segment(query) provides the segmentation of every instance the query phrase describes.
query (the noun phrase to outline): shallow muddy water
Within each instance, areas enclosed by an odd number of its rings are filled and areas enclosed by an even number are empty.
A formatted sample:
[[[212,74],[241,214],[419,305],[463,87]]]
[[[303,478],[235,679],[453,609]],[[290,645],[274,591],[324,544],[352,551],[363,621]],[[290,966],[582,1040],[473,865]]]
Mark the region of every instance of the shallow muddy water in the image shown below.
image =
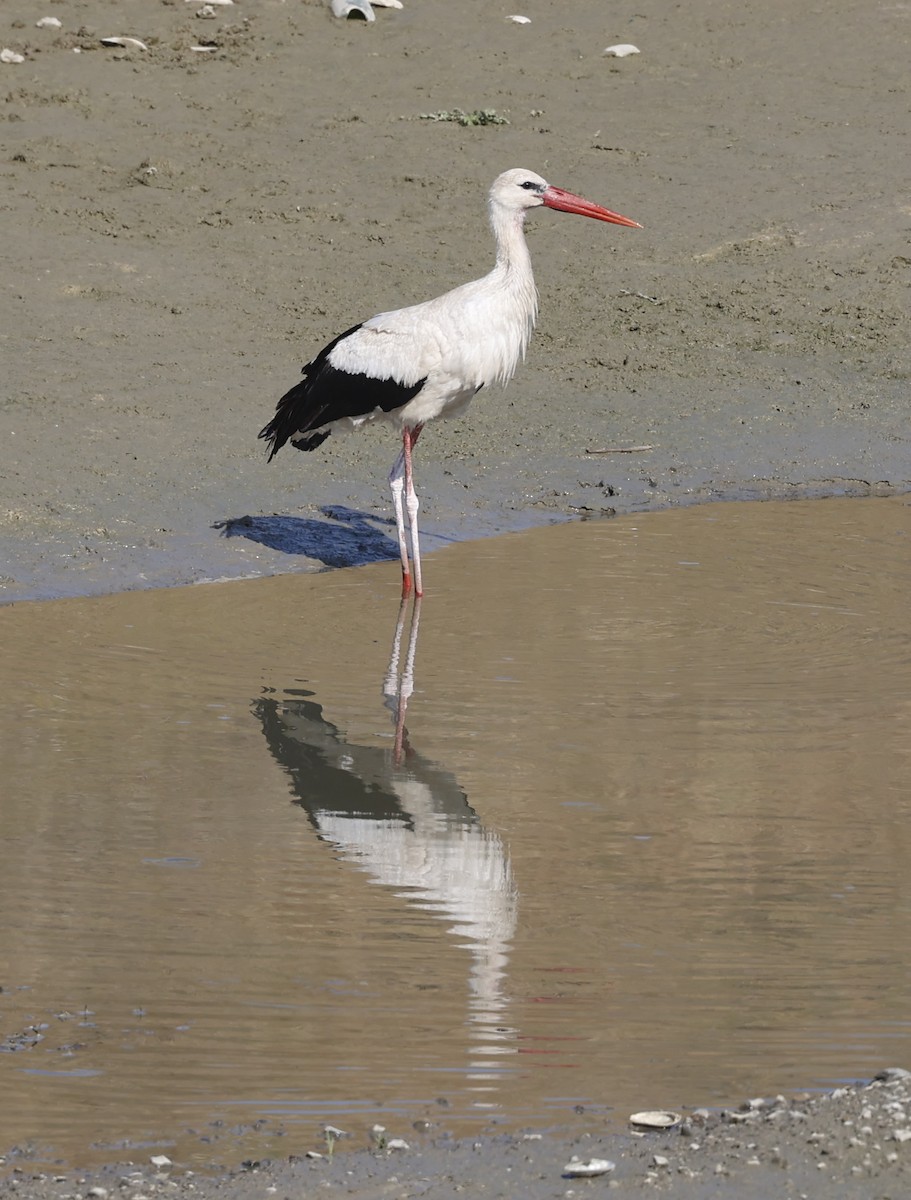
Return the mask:
[[[419,630],[407,609],[390,669],[399,613],[397,565],[10,607],[0,612],[6,650],[0,691],[5,843],[0,881],[0,1126],[5,1144],[75,1164],[122,1157],[152,1145],[195,1167],[219,1160],[218,1139],[236,1124],[267,1120],[243,1140],[252,1152],[303,1152],[329,1120],[362,1138],[375,1120],[409,1138],[416,1117],[451,1131],[621,1122],[632,1109],[730,1103],[750,1094],[818,1087],[911,1060],[908,947],[911,943],[911,506],[906,500],[730,504],[558,527],[454,546],[429,557]]]

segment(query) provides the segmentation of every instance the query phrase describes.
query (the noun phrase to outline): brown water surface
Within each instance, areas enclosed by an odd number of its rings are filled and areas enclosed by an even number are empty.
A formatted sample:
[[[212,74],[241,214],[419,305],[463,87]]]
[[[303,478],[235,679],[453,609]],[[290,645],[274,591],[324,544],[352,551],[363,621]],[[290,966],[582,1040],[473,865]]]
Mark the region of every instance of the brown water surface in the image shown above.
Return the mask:
[[[0,694],[4,805],[0,939],[0,1120],[3,1140],[75,1163],[124,1156],[124,1146],[162,1146],[186,1163],[204,1166],[212,1152],[193,1134],[262,1118],[289,1131],[272,1149],[306,1150],[327,1119],[361,1135],[375,1120],[409,1137],[411,1119],[427,1114],[447,1129],[563,1125],[646,1107],[718,1104],[782,1089],[822,1086],[911,1060],[911,770],[911,507],[906,499],[701,507],[555,528],[455,546],[430,556],[419,632],[406,611],[393,669],[388,663],[398,616],[396,565],[11,607],[1,611],[5,651]]]

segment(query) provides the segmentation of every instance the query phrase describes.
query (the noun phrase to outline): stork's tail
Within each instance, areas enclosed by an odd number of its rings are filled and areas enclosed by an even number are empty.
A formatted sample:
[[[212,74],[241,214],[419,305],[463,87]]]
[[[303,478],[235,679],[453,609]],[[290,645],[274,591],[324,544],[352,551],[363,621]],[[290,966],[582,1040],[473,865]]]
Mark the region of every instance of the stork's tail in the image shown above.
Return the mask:
[[[271,460],[284,445],[297,434],[303,431],[305,423],[301,414],[307,410],[311,382],[306,377],[284,395],[278,402],[275,414],[272,419],[259,433],[258,437],[267,441],[269,452],[267,462]],[[300,448],[311,449],[314,447],[301,445]]]
[[[313,450],[329,436],[329,430],[320,431],[307,436],[297,436],[311,433],[327,422],[327,397],[325,385],[321,382],[327,371],[332,374],[328,361],[329,355],[336,345],[358,329],[359,325],[346,330],[321,350],[319,354],[302,368],[303,379],[293,387],[279,400],[273,418],[257,435],[269,443],[268,462],[290,440],[295,447],[302,450]]]

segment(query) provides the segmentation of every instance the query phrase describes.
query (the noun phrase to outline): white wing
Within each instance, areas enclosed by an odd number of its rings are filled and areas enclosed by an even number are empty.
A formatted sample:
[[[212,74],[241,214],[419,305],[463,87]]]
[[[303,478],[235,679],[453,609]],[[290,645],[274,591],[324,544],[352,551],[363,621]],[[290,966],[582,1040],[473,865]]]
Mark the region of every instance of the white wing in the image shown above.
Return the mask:
[[[440,331],[426,312],[424,304],[410,308],[379,314],[369,319],[335,346],[327,358],[331,365],[350,374],[363,374],[370,378],[395,380],[405,386],[412,386],[440,367],[443,356]]]

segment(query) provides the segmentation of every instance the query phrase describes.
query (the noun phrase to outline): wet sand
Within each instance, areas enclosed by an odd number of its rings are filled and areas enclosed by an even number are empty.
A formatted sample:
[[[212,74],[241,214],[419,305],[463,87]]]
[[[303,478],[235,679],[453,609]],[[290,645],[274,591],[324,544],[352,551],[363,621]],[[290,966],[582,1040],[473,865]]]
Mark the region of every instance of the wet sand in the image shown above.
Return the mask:
[[[909,487],[907,291],[909,206],[905,187],[908,13],[901,4],[796,6],[786,0],[745,8],[713,0],[685,6],[534,2],[522,27],[480,0],[419,0],[367,24],[335,21],[322,4],[275,0],[218,7],[209,21],[185,3],[76,0],[60,9],[63,29],[37,29],[38,0],[6,0],[0,18],[3,45],[26,55],[23,64],[3,64],[5,265],[3,455],[0,537],[6,598],[81,594],[364,561],[389,553],[386,475],[396,449],[392,432],[375,430],[305,456],[285,451],[267,469],[256,435],[305,360],[336,333],[374,312],[423,299],[490,268],[492,249],[483,203],[492,177],[521,164],[642,221],[637,232],[546,212],[528,222],[542,311],[527,362],[507,391],[479,396],[467,418],[428,430],[417,462],[428,544],[586,514],[625,512],[709,498],[881,493]],[[510,123],[468,127],[420,116],[454,110],[494,109]],[[141,37],[148,51],[99,46],[110,33]],[[639,45],[640,56],[603,58],[602,48],[620,40]],[[635,454],[586,455],[588,449],[651,447]],[[349,523],[326,520],[326,505],[344,510]]]
[[[908,1145],[911,1092],[908,1072],[895,1068],[866,1085],[840,1088],[824,1096],[750,1098],[740,1107],[718,1113],[696,1110],[669,1132],[607,1136],[521,1135],[451,1143],[421,1130],[406,1130],[402,1148],[319,1151],[310,1159],[303,1151],[272,1159],[248,1159],[220,1179],[187,1172],[163,1156],[152,1166],[144,1156],[127,1163],[91,1172],[38,1173],[16,1166],[0,1180],[0,1196],[51,1200],[118,1195],[134,1200],[151,1196],[246,1199],[265,1195],[304,1196],[341,1193],[353,1197],[426,1196],[441,1200],[465,1194],[486,1194],[535,1200],[585,1194],[658,1194],[693,1200],[715,1197],[766,1200],[769,1196],[853,1200],[904,1196],[911,1186]],[[572,1178],[573,1159],[585,1165],[597,1160],[607,1170],[594,1179]]]

